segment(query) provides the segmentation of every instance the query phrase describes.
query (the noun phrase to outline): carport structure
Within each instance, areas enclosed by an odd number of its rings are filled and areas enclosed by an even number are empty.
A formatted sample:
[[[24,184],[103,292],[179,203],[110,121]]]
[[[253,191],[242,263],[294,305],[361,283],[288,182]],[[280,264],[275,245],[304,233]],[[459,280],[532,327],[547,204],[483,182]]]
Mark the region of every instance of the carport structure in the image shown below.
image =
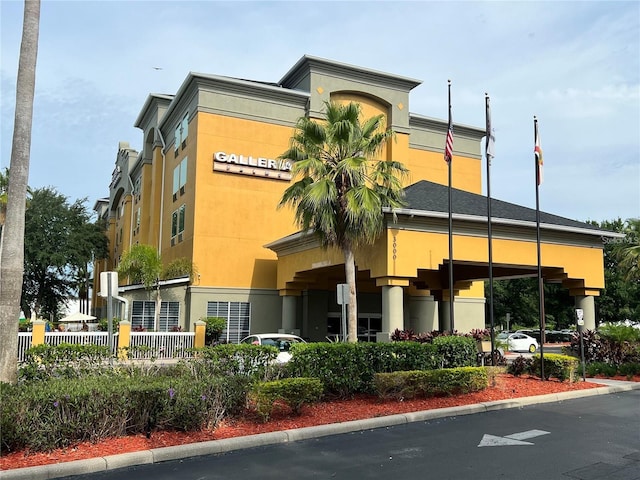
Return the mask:
[[[385,212],[386,228],[376,244],[356,250],[358,311],[379,309],[381,316],[381,338],[385,338],[396,329],[412,329],[417,332],[450,329],[449,306],[450,297],[449,284],[448,187],[428,181],[421,181],[405,188],[407,206],[402,209]],[[575,306],[584,310],[585,327],[593,329],[596,325],[594,299],[604,287],[603,245],[606,238],[620,236],[585,223],[541,212],[540,225],[542,275],[545,282],[561,283],[575,299]],[[344,262],[342,252],[335,249],[323,249],[313,235],[299,232],[266,245],[278,255],[278,288],[283,301],[282,327],[286,330],[294,328],[297,316],[302,315],[304,331],[313,331],[319,318],[330,314],[332,302],[320,299],[308,292],[334,292],[337,283],[344,283]],[[487,197],[454,188],[452,192],[453,261],[455,329],[462,332],[485,327],[484,281],[489,279],[487,228]],[[495,280],[538,276],[536,210],[492,198],[493,276]]]

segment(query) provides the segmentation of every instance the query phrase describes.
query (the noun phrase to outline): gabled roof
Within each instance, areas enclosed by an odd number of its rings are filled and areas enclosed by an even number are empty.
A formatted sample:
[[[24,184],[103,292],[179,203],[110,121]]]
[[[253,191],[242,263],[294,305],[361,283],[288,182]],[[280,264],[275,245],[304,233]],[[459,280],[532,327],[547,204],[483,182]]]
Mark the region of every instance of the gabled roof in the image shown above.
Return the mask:
[[[424,180],[409,186],[405,190],[407,206],[399,211],[401,213],[407,210],[416,211],[448,213],[448,186]],[[487,197],[466,191],[452,188],[452,214],[484,218],[487,218]],[[499,219],[518,222],[536,223],[536,210],[511,203],[491,198],[492,221]],[[540,223],[549,226],[555,226],[581,230],[600,231],[604,234],[611,233],[590,224],[540,211]]]

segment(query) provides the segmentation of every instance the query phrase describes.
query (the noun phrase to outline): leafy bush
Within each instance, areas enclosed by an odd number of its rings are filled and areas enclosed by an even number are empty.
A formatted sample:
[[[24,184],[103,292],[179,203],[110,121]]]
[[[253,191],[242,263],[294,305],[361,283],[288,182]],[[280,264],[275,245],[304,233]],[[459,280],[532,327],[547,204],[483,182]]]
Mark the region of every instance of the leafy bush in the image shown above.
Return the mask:
[[[299,414],[302,406],[309,403],[317,402],[322,398],[323,390],[322,382],[316,378],[309,378],[299,377],[297,378],[288,378],[274,381],[257,383],[249,393],[248,398],[257,412],[261,417],[263,421],[267,421],[271,415],[275,407],[276,402],[281,402],[288,406],[295,414]]]
[[[635,376],[640,374],[640,362],[630,362],[619,366],[618,373],[621,375],[625,376],[629,379],[631,379]]]
[[[107,361],[111,356],[108,347],[92,344],[84,345],[63,343],[57,346],[42,344],[29,348],[25,354],[25,362],[19,366],[19,380],[25,382],[50,379],[54,377],[69,378],[77,378],[89,374],[93,374],[102,369],[108,369]]]
[[[519,376],[525,374],[531,374],[532,372],[533,360],[530,358],[526,358],[521,355],[513,359],[512,363],[507,366],[507,373],[515,376]]]
[[[220,334],[223,332],[227,325],[227,319],[220,317],[205,317],[204,321],[206,325],[205,328],[205,341],[207,345],[212,345],[213,343],[218,341]]]
[[[73,379],[55,378],[51,380],[11,386],[4,384],[0,386],[3,400],[0,407],[2,436],[0,447],[3,452],[27,448],[34,451],[49,450],[84,441],[97,441],[105,438],[140,433],[150,435],[156,428],[190,430],[214,427],[224,416],[241,411],[245,403],[250,380],[245,377],[221,377],[195,380],[187,376],[179,377],[113,374],[106,376],[88,376]]]
[[[640,329],[631,326],[619,324],[604,324],[599,327],[598,332],[602,338],[608,340],[619,343],[629,342],[632,343],[640,343]]]
[[[194,350],[195,358],[189,362],[192,373],[198,377],[243,375],[258,380],[268,379],[279,350],[272,346],[268,346],[240,344],[222,344]]]
[[[583,340],[585,361],[588,363],[599,362],[609,363],[617,366],[631,362],[640,362],[640,342],[635,340],[638,334],[636,329],[622,325],[608,325],[601,327],[601,331],[589,330],[583,332]],[[580,339],[579,335],[574,335],[571,342],[571,351],[580,356]]]
[[[571,356],[556,354],[544,354],[544,375],[546,379],[552,378],[556,378],[562,382],[563,381],[568,380],[573,382],[577,380],[577,375],[578,359]],[[537,374],[541,371],[541,358],[539,354],[535,354],[533,357],[533,363],[531,369],[532,373]]]
[[[324,385],[326,394],[345,398],[357,393],[371,392],[373,387],[373,377],[375,373],[402,370],[430,369],[439,367],[442,363],[442,358],[433,345],[410,342],[399,342],[395,343],[315,343],[294,345],[295,351],[287,366],[290,376],[319,378]]]
[[[594,377],[598,375],[602,375],[608,377],[612,377],[616,375],[618,371],[617,366],[609,364],[605,362],[593,362],[586,365],[586,374],[590,377]]]
[[[386,373],[377,373],[374,378],[375,391],[380,398],[391,398],[399,400],[423,397],[449,395],[479,391],[488,387],[488,378],[486,369],[482,367],[460,367],[459,368],[417,371],[410,371]]]
[[[477,349],[476,341],[471,337],[455,336],[440,336],[433,339],[433,344],[437,349],[438,353],[442,356],[443,360],[442,368],[450,368],[470,366],[475,366],[476,363]]]

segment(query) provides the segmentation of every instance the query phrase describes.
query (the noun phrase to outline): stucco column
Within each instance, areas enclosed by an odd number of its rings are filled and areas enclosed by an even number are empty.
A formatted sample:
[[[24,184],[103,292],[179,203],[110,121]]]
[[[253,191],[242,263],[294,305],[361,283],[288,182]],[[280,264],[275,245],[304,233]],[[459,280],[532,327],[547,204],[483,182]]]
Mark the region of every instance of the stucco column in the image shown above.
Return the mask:
[[[440,321],[439,330],[443,332],[451,331],[450,300],[442,300],[438,302],[439,317]]]
[[[392,333],[396,329],[404,330],[403,294],[403,288],[400,286],[382,286],[382,332],[387,332]]]
[[[290,333],[292,331],[296,328],[296,296],[288,295],[284,295],[282,298],[282,328],[286,333]]]
[[[430,332],[434,330],[438,330],[438,313],[437,304],[434,300],[434,296],[411,296],[409,301],[410,319],[410,326],[414,331],[416,333],[423,333]]]
[[[583,310],[584,314],[584,328],[589,330],[593,330],[596,328],[595,305],[594,296],[575,295],[575,307]]]

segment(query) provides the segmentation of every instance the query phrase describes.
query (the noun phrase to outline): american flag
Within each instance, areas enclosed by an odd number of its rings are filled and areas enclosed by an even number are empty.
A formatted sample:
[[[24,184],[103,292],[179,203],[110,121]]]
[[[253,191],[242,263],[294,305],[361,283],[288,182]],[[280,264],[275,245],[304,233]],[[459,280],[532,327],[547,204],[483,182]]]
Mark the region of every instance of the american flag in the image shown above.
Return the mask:
[[[446,140],[445,151],[444,158],[447,163],[451,161],[453,152],[453,129],[452,124],[450,119],[449,123],[447,135]]]
[[[453,128],[452,124],[451,101],[451,87],[450,82],[448,86],[449,88],[449,109],[448,128],[445,147],[444,158],[445,162],[449,163],[452,159],[453,151]]]

